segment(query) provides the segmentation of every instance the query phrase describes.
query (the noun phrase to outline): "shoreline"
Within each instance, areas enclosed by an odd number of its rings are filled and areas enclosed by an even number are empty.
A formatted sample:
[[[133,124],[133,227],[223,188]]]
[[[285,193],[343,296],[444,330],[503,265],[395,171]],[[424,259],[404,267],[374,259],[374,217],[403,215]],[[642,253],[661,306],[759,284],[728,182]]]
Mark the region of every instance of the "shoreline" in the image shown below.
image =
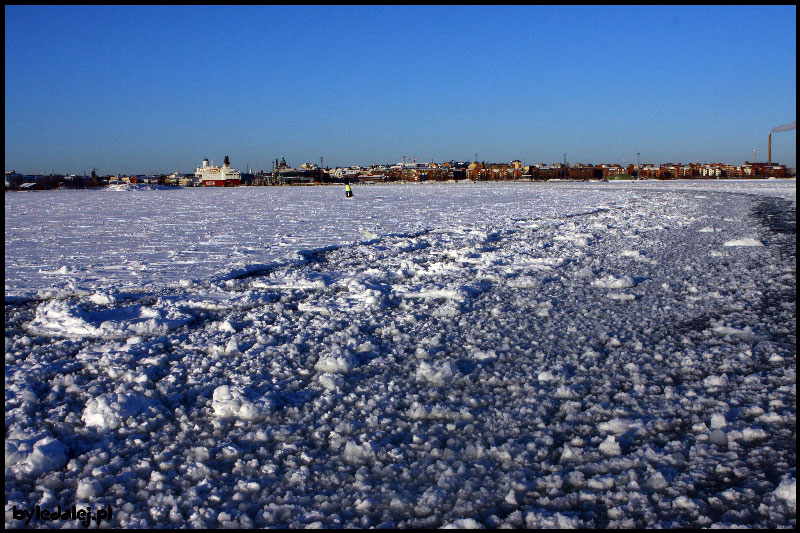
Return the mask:
[[[636,179],[561,179],[538,180],[530,179],[506,180],[446,180],[440,181],[432,180],[418,181],[414,180],[374,181],[353,181],[349,183],[354,186],[421,185],[448,184],[505,184],[528,183],[534,184],[561,183],[577,184],[582,183],[622,183],[657,182],[661,183],[688,182],[705,182],[712,183],[745,182],[796,181],[796,176],[786,177],[725,178],[692,178],[656,179],[652,178]],[[124,191],[133,190],[166,190],[189,189],[217,189],[295,187],[342,186],[346,184],[342,182],[322,182],[287,184],[259,185],[240,185],[227,187],[213,186],[193,186],[138,184],[115,184],[98,187],[66,187],[34,189],[6,188],[5,192],[75,191],[98,190]]]

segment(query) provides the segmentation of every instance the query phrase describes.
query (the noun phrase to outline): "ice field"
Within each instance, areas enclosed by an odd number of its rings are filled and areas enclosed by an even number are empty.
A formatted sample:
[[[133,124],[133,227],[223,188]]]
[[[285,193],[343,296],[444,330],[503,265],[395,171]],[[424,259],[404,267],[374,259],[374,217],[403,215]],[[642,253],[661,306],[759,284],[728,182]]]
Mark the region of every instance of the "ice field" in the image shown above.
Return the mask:
[[[5,193],[5,445],[6,527],[24,527],[12,509],[112,508],[111,527],[535,527],[739,527],[790,528],[796,525],[796,184],[794,180],[613,183],[465,183],[353,186],[355,197],[346,201],[343,186]],[[82,527],[76,520],[33,520],[28,527]]]

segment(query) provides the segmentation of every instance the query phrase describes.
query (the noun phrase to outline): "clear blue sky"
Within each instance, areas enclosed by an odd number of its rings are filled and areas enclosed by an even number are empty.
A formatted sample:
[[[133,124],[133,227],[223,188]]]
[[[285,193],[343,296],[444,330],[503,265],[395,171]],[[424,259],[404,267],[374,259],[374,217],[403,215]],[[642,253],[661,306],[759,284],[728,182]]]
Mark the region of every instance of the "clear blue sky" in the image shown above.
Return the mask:
[[[643,162],[745,162],[757,148],[757,160],[765,160],[770,129],[796,120],[796,6],[530,7],[441,6],[248,7],[5,6],[5,170],[82,173],[96,166],[101,174],[193,171],[205,155],[219,163],[228,154],[235,168],[271,169],[271,160],[285,156],[288,164],[318,163],[321,155],[329,166],[397,162],[405,156],[426,161],[467,160],[544,162],[590,163],[635,161],[637,151]],[[773,161],[796,166],[796,131],[773,134]]]

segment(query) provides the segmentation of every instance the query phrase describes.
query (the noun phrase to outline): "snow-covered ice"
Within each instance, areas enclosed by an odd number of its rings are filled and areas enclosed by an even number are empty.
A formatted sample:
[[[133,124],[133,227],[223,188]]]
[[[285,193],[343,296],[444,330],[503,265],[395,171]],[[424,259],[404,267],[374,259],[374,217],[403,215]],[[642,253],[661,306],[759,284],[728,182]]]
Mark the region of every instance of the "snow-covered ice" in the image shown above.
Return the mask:
[[[62,191],[6,193],[6,527],[23,526],[11,510],[75,505],[112,506],[114,527],[398,527],[490,528],[513,527],[794,527],[796,522],[796,189],[794,180],[738,181],[612,183],[480,183],[356,186],[350,201],[339,187]],[[78,524],[33,521],[34,528]]]

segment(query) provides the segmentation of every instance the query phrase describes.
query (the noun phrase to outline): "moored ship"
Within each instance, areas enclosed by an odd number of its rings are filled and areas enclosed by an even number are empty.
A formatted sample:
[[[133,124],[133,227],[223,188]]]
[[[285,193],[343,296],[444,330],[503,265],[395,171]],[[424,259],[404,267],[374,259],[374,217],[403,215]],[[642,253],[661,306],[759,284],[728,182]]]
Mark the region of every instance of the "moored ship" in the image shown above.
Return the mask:
[[[229,186],[238,186],[241,182],[241,176],[240,172],[232,168],[230,164],[229,157],[225,155],[224,164],[220,167],[215,166],[213,162],[209,164],[208,158],[204,159],[201,167],[197,167],[195,175],[200,181],[203,186],[214,186],[218,187]]]

